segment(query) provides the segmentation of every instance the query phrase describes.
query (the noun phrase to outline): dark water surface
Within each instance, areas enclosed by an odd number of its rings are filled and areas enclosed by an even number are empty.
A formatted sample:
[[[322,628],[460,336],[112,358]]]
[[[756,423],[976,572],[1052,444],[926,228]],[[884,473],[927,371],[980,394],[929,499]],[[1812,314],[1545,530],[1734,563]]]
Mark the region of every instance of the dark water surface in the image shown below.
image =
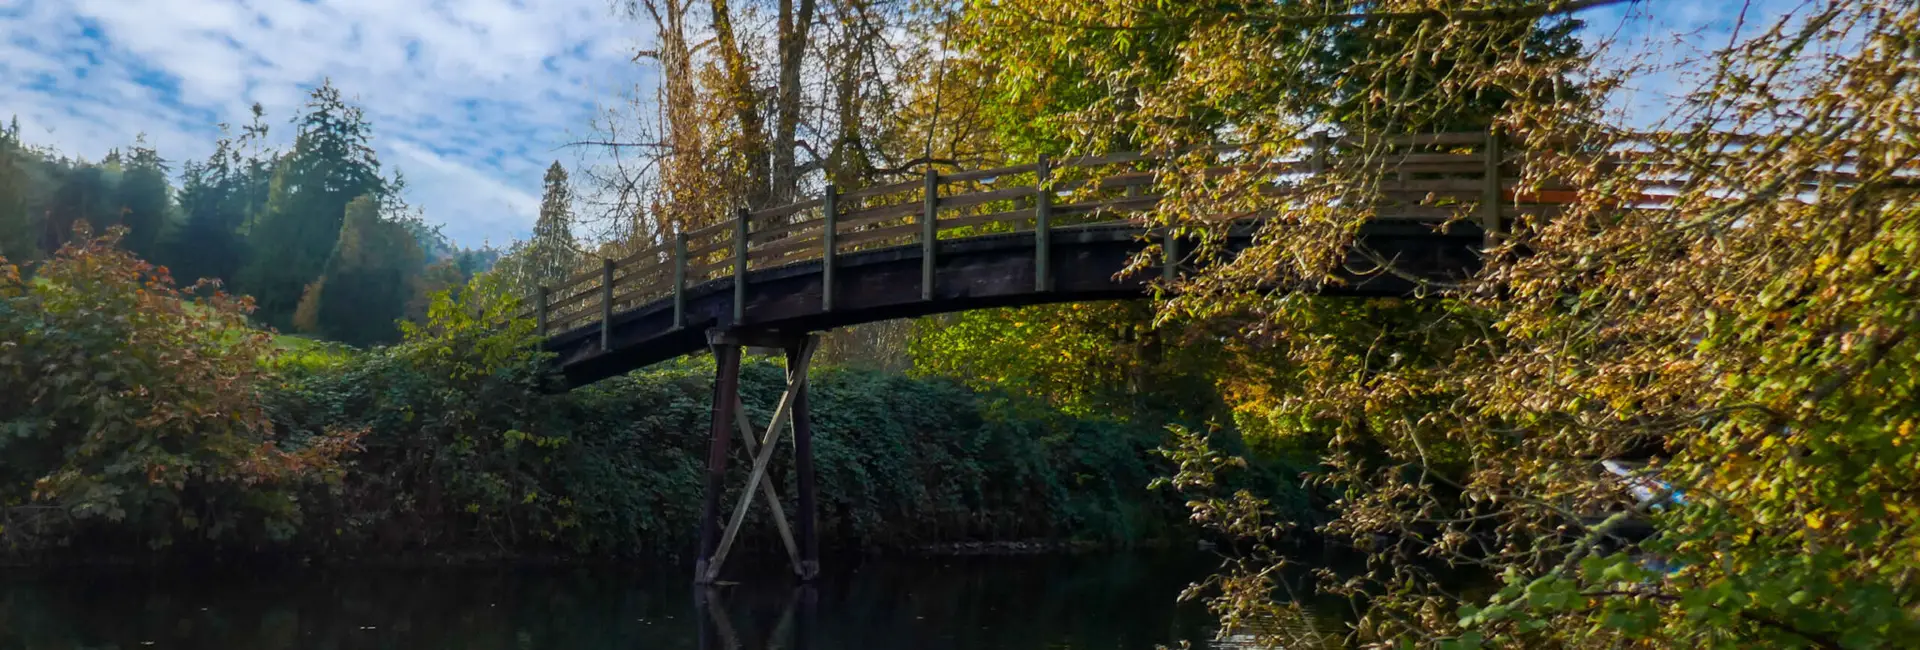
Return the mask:
[[[137,570],[0,570],[0,649],[405,649],[411,650],[498,649],[848,649],[1013,650],[1146,649],[1188,641],[1207,648],[1215,625],[1200,605],[1175,601],[1185,585],[1208,574],[1218,563],[1207,555],[1124,554],[1065,557],[834,560],[816,588],[798,589],[779,565],[733,568],[747,580],[709,593],[689,587],[690,569],[673,564],[627,568],[351,568],[205,572]]]

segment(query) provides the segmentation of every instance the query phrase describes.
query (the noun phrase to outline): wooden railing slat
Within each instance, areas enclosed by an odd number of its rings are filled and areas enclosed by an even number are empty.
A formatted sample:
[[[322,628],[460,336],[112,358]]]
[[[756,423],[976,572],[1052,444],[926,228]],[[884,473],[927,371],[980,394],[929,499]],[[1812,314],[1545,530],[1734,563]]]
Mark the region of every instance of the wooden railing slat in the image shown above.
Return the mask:
[[[843,201],[855,200],[872,196],[907,192],[921,189],[922,181],[917,179],[910,181],[906,181],[842,193],[840,197]]]

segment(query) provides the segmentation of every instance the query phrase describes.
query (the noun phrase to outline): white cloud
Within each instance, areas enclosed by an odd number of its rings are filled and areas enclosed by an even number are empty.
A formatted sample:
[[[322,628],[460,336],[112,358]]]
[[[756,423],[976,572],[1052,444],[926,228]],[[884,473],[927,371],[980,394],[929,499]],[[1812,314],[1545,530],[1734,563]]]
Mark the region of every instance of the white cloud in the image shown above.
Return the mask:
[[[534,217],[542,173],[549,161],[573,156],[554,149],[584,132],[598,105],[639,81],[641,73],[623,54],[643,35],[638,24],[615,17],[607,0],[25,0],[0,5],[0,111],[19,115],[25,139],[93,159],[143,133],[172,161],[202,158],[209,152],[220,122],[243,124],[254,101],[265,106],[276,143],[286,144],[293,130],[287,122],[305,101],[306,92],[327,78],[367,111],[383,161],[409,177],[409,200],[462,244],[499,243],[526,234]]]

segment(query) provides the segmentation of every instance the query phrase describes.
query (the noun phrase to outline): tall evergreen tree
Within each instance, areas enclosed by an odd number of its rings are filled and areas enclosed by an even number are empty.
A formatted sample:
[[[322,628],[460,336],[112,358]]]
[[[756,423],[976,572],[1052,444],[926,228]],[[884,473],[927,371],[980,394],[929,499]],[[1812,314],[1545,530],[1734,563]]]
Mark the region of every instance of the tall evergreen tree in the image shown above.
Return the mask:
[[[0,256],[16,263],[28,261],[39,256],[36,244],[37,234],[28,201],[29,186],[27,173],[28,157],[18,138],[18,121],[16,116],[8,126],[0,130]]]
[[[314,90],[305,113],[294,120],[299,129],[293,149],[277,163],[264,212],[251,222],[247,236],[251,258],[238,277],[240,288],[254,296],[267,322],[285,325],[306,287],[323,273],[343,222],[346,204],[364,195],[376,202],[386,196],[388,187],[369,141],[370,129],[361,109],[347,103],[329,82]]]
[[[179,194],[179,205],[186,221],[163,246],[165,253],[162,257],[172,269],[175,277],[185,281],[208,277],[230,284],[244,259],[245,243],[239,232],[247,216],[248,178],[230,138],[222,138],[215,143],[215,152],[203,163],[187,162],[183,170],[183,184]]]
[[[296,325],[305,330],[358,346],[390,342],[397,338],[396,321],[404,317],[423,263],[421,252],[411,233],[402,223],[382,217],[378,200],[370,195],[357,198],[346,207],[342,226],[324,269],[324,275],[305,289],[296,313]]]
[[[529,248],[532,280],[538,284],[550,285],[570,274],[580,262],[580,255],[571,233],[574,217],[572,209],[573,200],[567,172],[558,161],[554,161],[545,174],[543,196],[539,216],[534,228]]]
[[[140,136],[131,150],[120,161],[122,173],[114,194],[120,223],[129,228],[122,245],[141,258],[155,259],[162,230],[166,225],[168,211],[171,206],[167,164],[155,150],[146,145],[144,136]]]

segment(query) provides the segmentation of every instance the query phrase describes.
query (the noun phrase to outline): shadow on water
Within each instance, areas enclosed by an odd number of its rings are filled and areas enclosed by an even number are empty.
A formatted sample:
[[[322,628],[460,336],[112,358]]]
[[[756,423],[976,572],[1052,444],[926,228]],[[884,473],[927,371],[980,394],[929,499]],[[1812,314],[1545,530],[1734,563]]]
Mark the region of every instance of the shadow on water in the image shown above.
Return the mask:
[[[1214,623],[1196,603],[1175,603],[1181,589],[1216,566],[1215,559],[1194,555],[1121,555],[1054,557],[847,560],[815,586],[797,587],[776,564],[732,567],[731,573],[753,579],[712,589],[690,588],[687,568],[671,564],[632,568],[514,568],[317,569],[263,572],[69,570],[32,573],[0,572],[0,649],[104,648],[261,649],[549,649],[826,650],[884,648],[943,650],[1026,649],[1145,649],[1191,641],[1196,648],[1212,646]]]

